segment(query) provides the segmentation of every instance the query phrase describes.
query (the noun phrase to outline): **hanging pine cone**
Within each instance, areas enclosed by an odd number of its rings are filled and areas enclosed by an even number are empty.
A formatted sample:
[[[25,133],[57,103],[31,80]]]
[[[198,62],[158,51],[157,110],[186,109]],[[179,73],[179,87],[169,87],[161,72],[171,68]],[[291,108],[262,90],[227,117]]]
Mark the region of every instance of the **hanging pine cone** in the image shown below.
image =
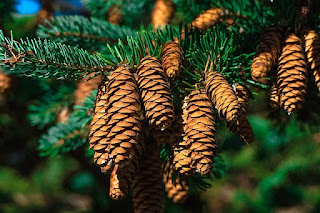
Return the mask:
[[[267,79],[266,78],[273,65],[276,63],[280,54],[281,43],[283,38],[283,31],[281,27],[277,26],[272,26],[268,28],[267,28],[261,37],[259,45],[257,49],[251,65],[251,73],[252,79],[261,83],[265,84],[267,83]]]
[[[37,14],[37,24],[43,24],[47,18],[48,20],[54,15],[54,11],[53,2],[52,0],[44,0],[43,3],[42,7],[38,13]]]
[[[195,90],[188,97],[185,104],[183,109],[184,131],[185,132],[184,141],[178,144],[178,148],[175,150],[175,154],[174,163],[177,170],[181,173],[188,172],[194,170],[202,175],[209,174],[213,166],[215,153],[216,153],[215,132],[215,126],[214,115],[211,104],[209,100],[204,91]],[[183,168],[187,165],[182,165],[186,161],[181,159],[182,156],[186,159],[191,159],[191,164],[188,169]]]
[[[252,143],[254,140],[254,133],[250,124],[246,116],[245,115],[241,115],[237,121],[233,122],[227,122],[227,126],[231,132],[236,133],[234,134],[241,138],[243,142],[248,143]]]
[[[141,98],[144,104],[146,115],[147,120],[149,121],[149,125],[157,130],[164,130],[171,126],[171,124],[174,119],[173,102],[169,84],[168,79],[163,70],[161,65],[157,59],[151,56],[147,56],[141,60],[139,65],[137,69],[138,79],[138,84],[141,94]]]
[[[244,114],[247,114],[249,106],[250,91],[248,89],[244,84],[237,83],[235,86],[235,91],[236,95],[238,98],[239,103],[243,110]]]
[[[162,170],[161,165],[160,152],[159,148],[155,145],[156,144],[152,142],[147,144],[147,149],[145,153],[144,157],[140,165],[139,171],[134,180],[133,187],[133,199],[134,211],[135,213],[154,212],[158,213],[162,212],[162,196],[163,192],[162,191],[163,187],[162,178]]]
[[[121,167],[126,166],[135,155],[141,156],[144,148],[143,143],[141,143],[141,139],[140,106],[137,86],[133,75],[125,65],[121,65],[111,75],[107,86],[106,97],[105,115],[100,119],[102,124],[98,132],[96,132],[94,128],[90,136],[90,143],[95,134],[100,137],[96,144],[92,144],[92,149],[99,154],[95,154],[95,160],[97,164],[101,166],[103,171],[109,170],[114,164],[118,164]]]
[[[172,18],[174,17],[176,8],[172,0],[157,0],[155,4],[152,12],[151,21],[152,25],[154,25],[154,29],[157,29],[170,23]]]
[[[110,187],[109,194],[112,199],[116,200],[120,200],[126,197],[130,188],[132,184],[137,171],[138,171],[139,167],[139,159],[135,156],[129,163],[129,164],[123,167],[119,167],[119,165],[115,165],[112,172],[110,176]]]
[[[274,109],[279,109],[280,106],[279,101],[279,97],[278,88],[276,84],[277,83],[273,83],[273,84],[270,90],[270,106]]]
[[[174,170],[168,163],[164,169],[163,178],[164,185],[165,187],[165,191],[167,194],[168,198],[169,198],[175,203],[181,203],[185,201],[187,199],[189,190],[189,186],[188,186],[186,181],[179,178],[178,176],[173,179],[174,178],[173,176]]]
[[[229,84],[227,80],[224,78],[222,74],[216,71],[210,70],[206,72],[205,79],[206,92],[209,98],[213,103],[216,107],[219,113],[220,118],[226,119],[228,123],[237,120],[238,116],[242,113],[241,106],[233,89]]]
[[[117,6],[113,6],[107,11],[108,15],[108,22],[115,25],[120,25],[120,24],[122,21],[123,17],[121,11],[121,9]]]
[[[314,0],[299,0],[297,8],[297,15],[303,17],[303,16],[307,16],[309,13],[312,5],[312,1]]]
[[[94,73],[87,76],[77,83],[77,88],[75,92],[74,91],[75,101],[75,105],[81,105],[85,98],[91,95],[92,91],[97,89],[102,80],[102,78],[99,74],[99,76],[96,76],[91,79],[90,79],[94,74]]]
[[[290,114],[297,111],[302,108],[305,99],[307,84],[307,66],[303,48],[301,44],[301,40],[296,36],[292,34],[287,37],[283,46],[282,53],[279,59],[278,71],[277,76],[277,84],[279,88],[280,100],[280,106]]]
[[[178,44],[174,42],[167,42],[162,48],[161,54],[162,56],[162,62],[163,68],[166,73],[168,77],[172,78],[178,76],[180,72],[182,64],[184,58],[184,54],[181,46]]]
[[[4,93],[6,90],[10,88],[11,84],[11,78],[6,74],[1,71],[0,72],[0,93]]]
[[[197,28],[200,30],[205,30],[210,28],[214,26],[220,22],[223,17],[229,14],[229,11],[226,10],[222,8],[212,8],[207,10],[198,16],[191,24],[192,28]]]
[[[316,84],[320,92],[320,39],[317,33],[313,30],[309,30],[304,36],[305,47],[305,51],[309,65],[313,74]]]

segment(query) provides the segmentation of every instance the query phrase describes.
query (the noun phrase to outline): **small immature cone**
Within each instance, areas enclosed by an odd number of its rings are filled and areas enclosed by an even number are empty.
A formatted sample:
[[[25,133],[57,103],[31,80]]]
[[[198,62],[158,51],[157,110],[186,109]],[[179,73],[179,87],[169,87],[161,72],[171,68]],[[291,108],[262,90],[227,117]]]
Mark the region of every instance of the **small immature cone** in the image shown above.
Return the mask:
[[[99,74],[99,76],[96,76],[91,79],[90,79],[94,74],[94,73],[87,76],[77,83],[77,88],[75,92],[74,91],[75,101],[75,105],[82,105],[82,103],[84,100],[84,98],[88,97],[91,95],[92,91],[98,89],[98,87],[102,80],[102,78]]]
[[[135,213],[142,213],[149,212],[162,213],[162,199],[163,191],[162,172],[160,154],[160,150],[153,141],[147,144],[147,149],[141,162],[139,171],[136,176],[133,183],[133,204]]]
[[[320,92],[320,39],[317,33],[313,30],[309,30],[304,36],[305,47],[305,51],[307,59],[315,80],[315,82]]]
[[[279,88],[280,100],[280,106],[290,114],[297,111],[302,108],[305,100],[306,91],[307,87],[307,67],[305,55],[301,40],[297,36],[292,34],[288,36],[285,40],[279,62],[277,74],[277,84]]]
[[[140,90],[141,98],[145,108],[146,116],[150,126],[158,130],[164,130],[171,126],[171,125],[174,120],[174,109],[173,105],[172,96],[168,79],[163,70],[162,66],[156,58],[149,56],[147,56],[140,60],[140,64],[137,69],[138,79],[138,85]]]
[[[205,80],[206,92],[209,98],[217,108],[220,117],[227,120],[227,122],[231,122],[237,120],[238,116],[242,113],[242,108],[235,93],[233,89],[228,82],[223,76],[222,74],[216,71],[210,70],[206,72]]]
[[[139,158],[142,154],[144,147],[143,143],[141,143],[142,135],[142,130],[140,116],[140,107],[138,89],[133,75],[125,65],[120,65],[112,74],[109,79],[106,89],[103,109],[99,112],[103,115],[99,121],[101,124],[100,131],[96,132],[93,125],[90,135],[90,139],[91,147],[95,152],[94,158],[96,163],[100,166],[103,172],[107,171],[115,164],[119,165],[120,168],[126,165],[136,156]],[[99,136],[98,141],[94,141],[96,135]],[[104,109],[104,113],[100,112]],[[93,119],[95,118],[95,112]]]
[[[279,97],[278,88],[276,84],[277,83],[273,83],[273,84],[270,90],[270,106],[274,109],[279,109],[280,107],[279,99],[280,99]]]
[[[181,203],[185,201],[187,199],[189,190],[189,186],[188,186],[186,181],[182,179],[181,180],[178,176],[173,179],[174,168],[168,164],[167,164],[163,174],[163,180],[165,188],[165,192],[167,193],[168,198],[169,198],[175,203]]]
[[[172,0],[156,0],[156,2],[153,9],[151,17],[151,22],[153,26],[154,24],[154,29],[157,29],[170,23],[172,18],[174,17],[176,9],[174,3],[173,4]]]
[[[129,163],[129,164],[123,167],[119,167],[119,165],[115,165],[112,172],[110,176],[110,185],[109,194],[112,199],[117,200],[121,200],[127,196],[129,189],[130,189],[133,182],[135,176],[139,168],[139,159],[135,156]]]
[[[11,84],[11,78],[6,74],[1,71],[0,72],[0,93],[3,93],[10,88]]]
[[[267,28],[261,37],[259,45],[257,49],[251,65],[251,73],[252,79],[261,83],[265,84],[267,83],[267,79],[266,78],[268,73],[271,69],[272,67],[277,61],[280,54],[281,43],[283,38],[283,31],[281,27],[277,26],[272,26],[268,28]]]
[[[238,83],[235,85],[235,89],[236,95],[238,98],[239,103],[241,106],[244,113],[245,114],[247,114],[249,106],[249,102],[250,94],[249,90],[244,84]]]
[[[168,77],[172,78],[178,76],[180,72],[182,64],[184,58],[184,54],[182,48],[179,44],[176,43],[171,41],[172,42],[167,42],[162,48],[161,54],[162,56],[162,62],[163,68],[166,73]]]
[[[209,174],[213,167],[214,161],[214,157],[216,154],[216,150],[217,146],[215,142],[215,126],[214,115],[213,111],[212,106],[207,96],[204,91],[194,90],[188,97],[184,105],[183,111],[184,129],[185,134],[182,142],[178,144],[178,148],[174,150],[175,157],[174,162],[176,168],[180,173],[191,172],[194,170],[202,175]],[[188,159],[192,160],[188,169],[184,168],[189,164],[184,165],[185,162],[189,163]]]

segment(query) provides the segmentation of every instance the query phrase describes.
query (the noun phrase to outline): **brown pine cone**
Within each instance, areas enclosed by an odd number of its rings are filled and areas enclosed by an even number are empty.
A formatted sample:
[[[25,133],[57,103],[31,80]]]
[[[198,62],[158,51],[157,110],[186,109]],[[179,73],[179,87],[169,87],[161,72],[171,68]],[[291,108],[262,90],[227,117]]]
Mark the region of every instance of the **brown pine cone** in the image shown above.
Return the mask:
[[[191,24],[192,25],[188,27],[197,28],[200,30],[205,30],[210,28],[214,26],[220,22],[223,17],[229,14],[229,11],[226,10],[222,8],[212,8],[207,10],[198,16]]]
[[[167,42],[162,48],[161,54],[162,56],[162,62],[163,68],[166,73],[168,77],[172,78],[178,76],[180,72],[182,64],[184,58],[184,54],[182,48],[179,44],[176,43],[171,41],[172,42]]]
[[[54,11],[53,2],[52,0],[44,0],[43,3],[42,7],[38,13],[37,14],[37,24],[43,24],[47,18],[48,20],[54,15]]]
[[[270,90],[270,106],[274,109],[279,109],[280,107],[279,99],[280,99],[279,97],[278,88],[276,84],[277,83],[273,83],[273,84]]]
[[[165,192],[167,193],[168,198],[169,198],[175,203],[181,203],[185,201],[187,199],[189,190],[189,186],[188,186],[186,181],[182,179],[179,178],[178,175],[177,175],[174,180],[173,177],[174,168],[168,164],[167,164],[164,170],[163,176],[163,180],[165,188]]]
[[[11,84],[11,78],[6,74],[1,71],[0,72],[0,93],[3,93],[10,88]]]
[[[222,74],[216,71],[214,71],[210,70],[206,72],[205,79],[206,92],[209,98],[213,103],[216,107],[219,113],[220,118],[225,119],[229,122],[235,121],[242,112],[241,106],[235,93],[233,89],[228,82],[223,76]]]
[[[272,26],[268,28],[267,28],[261,37],[259,45],[257,49],[251,65],[251,73],[252,79],[261,83],[265,84],[267,83],[267,79],[266,78],[268,73],[271,69],[272,67],[277,61],[280,54],[281,43],[283,38],[283,31],[281,27],[277,26]]]
[[[107,11],[108,15],[108,22],[115,25],[120,25],[121,21],[122,23],[123,16],[121,12],[121,9],[117,6],[113,6]]]
[[[214,157],[216,153],[215,132],[215,126],[214,115],[211,103],[210,102],[204,91],[195,90],[188,97],[184,106],[183,114],[184,124],[184,133],[185,131],[184,141],[178,144],[179,148],[175,150],[175,154],[174,163],[177,169],[180,173],[189,172],[194,170],[202,175],[210,173],[214,163]],[[187,157],[191,159],[191,165],[189,166],[190,170],[183,167],[186,167],[179,162],[185,162],[180,159],[181,154],[183,157],[186,152]],[[182,153],[176,152],[178,151]]]
[[[137,69],[138,79],[138,84],[141,94],[141,98],[143,102],[147,119],[151,127],[157,130],[161,129],[162,131],[170,127],[174,119],[174,110],[171,91],[167,76],[165,74],[159,61],[155,57],[147,56],[140,60],[140,64]]]
[[[246,143],[250,143],[254,142],[254,133],[250,124],[246,116],[245,115],[241,115],[237,121],[233,122],[227,122],[227,126],[229,129],[229,130],[242,139],[242,141]]]
[[[90,74],[81,80],[77,83],[77,88],[75,92],[74,91],[75,101],[75,105],[81,105],[85,98],[91,95],[92,91],[98,89],[99,84],[101,83],[102,79],[101,75],[93,77],[94,78],[90,79],[94,74],[93,72],[92,74]]]
[[[236,95],[238,98],[239,103],[241,106],[244,113],[245,114],[247,114],[249,106],[250,91],[249,90],[244,84],[237,83],[235,86],[235,91]]]
[[[104,114],[99,121],[101,124],[98,133],[93,127],[90,134],[90,142],[95,135],[99,136],[97,143],[92,143],[91,147],[95,152],[95,161],[101,168],[104,173],[111,168],[114,164],[118,164],[121,167],[127,165],[132,158],[137,155],[138,159],[142,154],[144,146],[141,142],[142,139],[140,115],[140,106],[137,86],[133,75],[125,65],[121,65],[113,72],[106,87],[105,98],[103,101],[107,104],[103,106]],[[93,118],[95,118],[95,112]]]
[[[173,4],[172,0],[157,0],[153,8],[152,14],[151,17],[151,24],[154,25],[154,29],[157,29],[166,25],[170,23],[172,18],[174,17],[176,9],[174,3]]]
[[[139,167],[139,159],[135,156],[129,163],[129,164],[123,167],[119,167],[119,165],[115,165],[112,172],[110,176],[110,185],[109,194],[112,199],[117,200],[121,200],[127,196],[129,189],[130,189],[137,171],[138,171]]]
[[[285,40],[279,62],[277,74],[277,84],[279,88],[280,100],[280,106],[290,114],[297,111],[302,108],[305,100],[306,91],[307,87],[307,66],[303,48],[301,44],[301,40],[297,36],[292,34],[288,36]]]
[[[312,72],[315,79],[315,82],[320,92],[320,39],[317,33],[313,30],[309,30],[304,36],[305,47],[305,51],[308,62]]]
[[[303,17],[303,16],[307,16],[309,14],[313,1],[314,0],[299,0],[297,8],[297,15]]]
[[[158,147],[153,142],[147,144],[147,149],[144,155],[144,157],[140,165],[140,168],[134,180],[133,187],[133,197],[134,213],[156,212],[158,213],[162,212],[162,199],[163,191],[162,172],[160,155],[160,151]]]

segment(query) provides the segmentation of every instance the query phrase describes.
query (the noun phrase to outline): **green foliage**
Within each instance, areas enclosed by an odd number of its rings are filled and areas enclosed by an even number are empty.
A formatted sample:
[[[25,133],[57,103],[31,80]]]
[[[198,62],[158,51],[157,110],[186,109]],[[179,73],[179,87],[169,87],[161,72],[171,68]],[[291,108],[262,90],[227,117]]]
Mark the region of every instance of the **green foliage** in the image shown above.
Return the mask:
[[[99,52],[105,52],[106,48],[107,48],[106,44],[117,43],[119,39],[124,39],[128,36],[135,36],[137,32],[127,27],[120,27],[116,25],[113,25],[103,20],[95,18],[88,18],[81,16],[58,16],[52,18],[51,21],[46,20],[45,25],[40,25],[37,34],[39,38],[48,39],[52,41],[57,42],[68,44],[77,47]]]

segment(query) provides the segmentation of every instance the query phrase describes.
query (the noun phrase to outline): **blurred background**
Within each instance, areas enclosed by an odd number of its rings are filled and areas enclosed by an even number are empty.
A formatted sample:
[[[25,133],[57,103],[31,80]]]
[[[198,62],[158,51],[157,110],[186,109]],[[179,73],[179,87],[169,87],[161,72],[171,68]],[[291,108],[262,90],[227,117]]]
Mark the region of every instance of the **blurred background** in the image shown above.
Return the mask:
[[[260,95],[250,102],[251,107],[249,116],[256,138],[255,142],[248,146],[243,144],[223,127],[218,131],[217,140],[220,146],[220,152],[226,166],[226,170],[220,179],[211,180],[212,187],[202,192],[191,195],[185,203],[178,205],[166,200],[164,212],[274,212],[278,213],[305,212],[320,212],[320,132],[318,127],[307,121],[303,124],[293,116],[290,121],[286,121],[286,125],[279,125],[279,120],[269,111],[267,98],[263,91],[257,91]],[[44,88],[42,81],[11,76],[11,86],[9,90],[0,94],[0,212],[10,213],[39,212],[59,212],[63,213],[80,212],[132,212],[131,198],[121,201],[112,201],[108,195],[108,180],[91,161],[86,151],[81,149],[51,158],[39,156],[38,141],[41,134],[45,132],[46,128],[41,130],[32,126],[28,118],[28,111],[31,105],[37,102],[38,97],[48,93],[49,87]],[[43,22],[42,18],[49,14],[41,14],[41,10],[48,1],[30,0],[0,0],[0,26],[8,36],[13,29],[15,38],[26,37],[34,37],[37,24]],[[55,0],[46,5],[47,12],[51,12],[55,15],[68,14],[88,14],[79,0]],[[75,87],[71,81],[69,87]]]

